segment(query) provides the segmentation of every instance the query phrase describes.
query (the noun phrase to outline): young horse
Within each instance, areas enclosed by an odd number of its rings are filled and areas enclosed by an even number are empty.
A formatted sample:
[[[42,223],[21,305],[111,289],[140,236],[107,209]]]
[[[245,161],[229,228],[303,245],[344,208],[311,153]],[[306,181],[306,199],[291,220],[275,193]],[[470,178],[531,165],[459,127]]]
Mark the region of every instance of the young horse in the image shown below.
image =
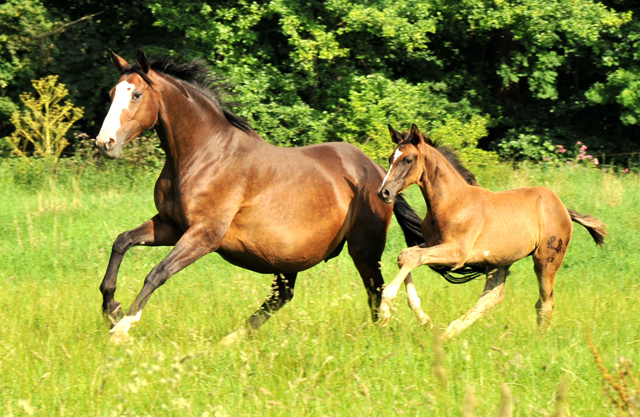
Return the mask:
[[[112,60],[121,77],[110,93],[112,103],[96,141],[102,155],[111,158],[119,156],[122,146],[143,132],[155,127],[166,155],[166,162],[155,185],[155,203],[158,213],[137,228],[120,234],[114,243],[106,274],[100,287],[103,297],[103,312],[112,324],[112,341],[119,342],[126,338],[130,327],[139,320],[142,310],[154,291],[171,276],[208,253],[216,252],[232,264],[257,272],[275,274],[271,294],[240,330],[226,337],[222,342],[230,343],[262,325],[275,312],[292,298],[297,273],[338,255],[348,240],[348,250],[368,292],[372,318],[376,320],[383,283],[379,265],[392,212],[396,215],[410,246],[421,243],[420,219],[402,198],[396,198],[393,209],[376,198],[376,189],[385,171],[354,146],[344,143],[330,143],[294,148],[280,148],[270,145],[254,132],[245,121],[229,111],[211,84],[215,81],[199,61],[180,65],[168,57],[150,62],[142,51],[138,51],[136,62],[131,65],[110,50]],[[120,304],[114,300],[118,269],[127,250],[136,245],[155,246],[174,246],[166,258],[153,268],[144,281],[144,286],[124,316]]]
[[[603,223],[592,217],[567,209],[555,193],[544,187],[530,187],[501,192],[493,192],[467,183],[437,149],[438,145],[422,135],[414,124],[410,132],[402,134],[389,127],[392,141],[398,145],[390,160],[390,167],[377,192],[383,201],[391,203],[397,194],[413,183],[419,184],[429,211],[421,226],[426,242],[419,246],[402,250],[398,260],[400,270],[396,277],[383,291],[379,318],[384,325],[389,321],[391,304],[402,281],[410,277],[410,271],[421,265],[429,265],[440,273],[466,269],[465,273],[472,278],[480,272],[486,273],[487,279],[482,296],[475,306],[460,318],[451,323],[443,334],[444,338],[455,336],[503,300],[505,282],[509,267],[515,262],[532,254],[539,285],[539,299],[536,305],[539,326],[546,327],[550,320],[554,306],[553,289],[556,273],[562,262],[572,235],[572,220],[586,227],[597,244],[602,246],[606,232]]]

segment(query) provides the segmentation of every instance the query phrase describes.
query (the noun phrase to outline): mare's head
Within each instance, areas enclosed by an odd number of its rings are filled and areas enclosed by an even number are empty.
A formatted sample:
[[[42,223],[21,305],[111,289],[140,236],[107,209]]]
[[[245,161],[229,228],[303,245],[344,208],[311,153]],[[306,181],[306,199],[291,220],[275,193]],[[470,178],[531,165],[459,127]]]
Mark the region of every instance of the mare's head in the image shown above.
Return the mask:
[[[143,132],[154,127],[158,120],[158,112],[161,98],[158,92],[152,88],[155,75],[151,69],[149,60],[143,51],[138,50],[135,64],[130,64],[110,50],[109,53],[114,64],[121,76],[117,84],[110,90],[111,106],[96,139],[96,145],[104,157],[115,158],[120,155],[122,146],[138,136]]]
[[[415,124],[413,124],[411,130],[407,133],[401,133],[397,131],[390,125],[388,126],[392,140],[397,146],[394,152],[389,159],[390,166],[386,176],[378,189],[378,196],[385,202],[389,204],[395,200],[396,195],[404,190],[410,185],[419,181],[424,169],[424,158],[420,158],[421,150],[421,145],[425,144],[426,142],[424,137]]]

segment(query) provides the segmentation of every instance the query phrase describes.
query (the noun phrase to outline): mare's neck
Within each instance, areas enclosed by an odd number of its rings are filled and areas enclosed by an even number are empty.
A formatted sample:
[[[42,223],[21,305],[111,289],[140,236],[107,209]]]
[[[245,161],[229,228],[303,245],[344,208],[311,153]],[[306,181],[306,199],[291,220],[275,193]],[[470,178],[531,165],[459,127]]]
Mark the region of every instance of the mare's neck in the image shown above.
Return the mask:
[[[224,155],[232,155],[238,153],[236,148],[243,145],[247,147],[247,142],[255,144],[256,140],[261,141],[258,135],[252,132],[246,133],[232,125],[227,119],[223,112],[222,108],[204,93],[192,86],[167,77],[163,77],[165,84],[161,88],[163,101],[156,129],[166,156],[166,164],[177,173],[199,161],[207,163],[214,163]]]
[[[453,204],[462,202],[462,195],[471,187],[444,156],[433,147],[423,144],[424,162],[425,169],[419,183],[418,182],[430,212],[436,212],[440,210],[447,210]]]

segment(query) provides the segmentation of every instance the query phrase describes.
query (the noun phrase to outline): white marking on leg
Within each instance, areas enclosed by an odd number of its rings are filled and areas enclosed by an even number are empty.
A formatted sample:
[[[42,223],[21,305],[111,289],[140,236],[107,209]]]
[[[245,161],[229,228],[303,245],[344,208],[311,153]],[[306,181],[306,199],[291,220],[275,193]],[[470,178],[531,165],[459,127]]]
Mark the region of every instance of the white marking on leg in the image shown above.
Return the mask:
[[[421,301],[418,295],[413,282],[412,275],[408,274],[404,281],[407,294],[407,300],[410,307],[416,316],[421,325],[431,328],[433,327],[430,317],[421,309]]]
[[[115,139],[115,135],[120,128],[120,118],[123,112],[128,109],[129,104],[131,100],[135,85],[125,81],[123,81],[116,86],[114,99],[111,105],[108,113],[104,121],[100,131],[96,139],[96,144],[104,144],[111,138]]]
[[[116,343],[121,343],[125,341],[128,337],[128,330],[136,323],[140,320],[142,309],[134,316],[124,316],[110,331],[111,335],[111,340]]]
[[[382,183],[380,187],[381,189],[386,182],[392,169],[393,165],[396,161],[402,154],[402,152],[398,149],[396,149],[393,156],[393,160],[385,177],[384,178]]]
[[[485,251],[484,254],[486,256],[488,256],[490,252],[491,251]]]

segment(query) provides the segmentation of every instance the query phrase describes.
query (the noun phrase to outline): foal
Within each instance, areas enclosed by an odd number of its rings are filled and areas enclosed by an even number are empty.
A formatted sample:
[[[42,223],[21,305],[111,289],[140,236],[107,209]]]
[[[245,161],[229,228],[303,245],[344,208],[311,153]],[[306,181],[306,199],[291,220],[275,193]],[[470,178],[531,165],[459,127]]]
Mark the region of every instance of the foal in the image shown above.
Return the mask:
[[[427,265],[441,274],[461,271],[474,277],[480,272],[486,274],[487,279],[481,299],[464,315],[450,324],[443,334],[446,339],[458,334],[503,300],[505,282],[509,267],[519,259],[532,255],[539,286],[539,299],[536,305],[539,325],[544,328],[549,324],[554,306],[553,289],[556,274],[562,262],[572,235],[572,220],[584,226],[598,245],[603,246],[606,231],[602,222],[588,215],[582,215],[566,208],[554,192],[544,187],[529,187],[500,192],[493,192],[467,183],[451,164],[437,149],[438,145],[422,134],[414,123],[409,133],[401,134],[389,126],[392,141],[398,145],[390,160],[390,168],[378,190],[379,198],[388,203],[392,203],[396,195],[413,183],[418,183],[426,202],[428,213],[422,224],[422,230],[426,243],[402,250],[397,260],[401,271],[383,291],[379,317],[383,325],[390,321],[390,306],[405,278],[411,280],[411,271],[421,265]]]

